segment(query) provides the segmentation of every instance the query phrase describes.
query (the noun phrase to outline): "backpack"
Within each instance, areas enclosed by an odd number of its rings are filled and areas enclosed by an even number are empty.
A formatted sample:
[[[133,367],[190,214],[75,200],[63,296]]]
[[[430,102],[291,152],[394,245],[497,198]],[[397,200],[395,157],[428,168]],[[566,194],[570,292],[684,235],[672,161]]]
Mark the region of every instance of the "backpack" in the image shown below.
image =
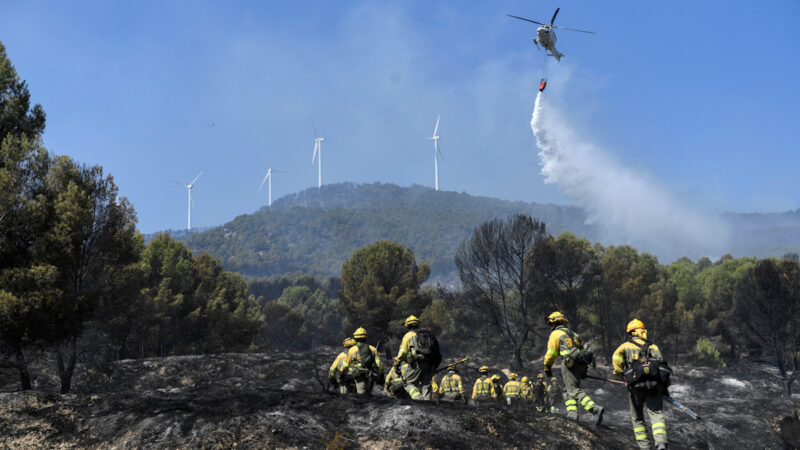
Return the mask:
[[[623,373],[626,383],[632,388],[641,388],[652,389],[659,386],[668,386],[670,381],[672,371],[666,363],[658,361],[656,358],[651,358],[650,351],[650,343],[640,346],[634,342],[631,342],[640,349],[639,358],[631,362],[630,367]]]
[[[589,350],[584,349],[579,337],[576,333],[569,329],[567,329],[569,338],[574,343],[569,353],[563,357],[564,363],[568,368],[572,368],[576,363],[588,366],[592,365],[594,361],[593,357],[593,353]]]
[[[429,363],[435,368],[441,363],[442,359],[438,341],[430,328],[423,328],[415,331],[416,335],[411,340],[412,353],[417,361],[423,360]]]
[[[371,371],[375,363],[375,357],[373,353],[368,344],[363,342],[356,343],[362,371]]]

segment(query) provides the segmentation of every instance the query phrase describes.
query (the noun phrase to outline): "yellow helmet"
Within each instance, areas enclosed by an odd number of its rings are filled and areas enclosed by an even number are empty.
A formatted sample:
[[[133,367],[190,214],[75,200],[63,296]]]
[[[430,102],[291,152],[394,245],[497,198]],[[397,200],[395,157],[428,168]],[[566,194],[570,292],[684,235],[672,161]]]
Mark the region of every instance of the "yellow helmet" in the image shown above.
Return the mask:
[[[551,382],[557,382],[558,380],[556,376],[554,376],[551,378]]]
[[[512,380],[516,380],[518,378],[518,374],[514,373],[512,373],[509,375],[509,379]]]
[[[544,379],[544,374],[540,373],[537,375],[537,379]]]
[[[420,325],[420,321],[416,316],[412,315],[410,315],[405,321],[405,326],[408,327],[415,327]]]
[[[344,339],[343,344],[342,344],[344,348],[349,348],[356,344],[355,343],[353,339],[354,338],[348,337]]]
[[[566,324],[568,323],[568,319],[561,312],[557,311],[549,315],[547,320],[548,324],[552,325],[555,324],[559,323]]]
[[[489,372],[489,368],[486,366],[481,366],[479,370],[480,373],[487,373]]]
[[[498,381],[500,380],[500,376],[496,374],[495,374],[490,377],[492,381]]]
[[[629,333],[634,330],[637,329],[645,329],[643,322],[638,319],[633,319],[628,323],[627,328],[627,333]]]
[[[357,339],[360,339],[367,338],[367,331],[362,327],[360,327],[354,332],[353,337]]]
[[[521,379],[521,383],[526,384],[528,382],[528,378],[529,377],[525,376]]]

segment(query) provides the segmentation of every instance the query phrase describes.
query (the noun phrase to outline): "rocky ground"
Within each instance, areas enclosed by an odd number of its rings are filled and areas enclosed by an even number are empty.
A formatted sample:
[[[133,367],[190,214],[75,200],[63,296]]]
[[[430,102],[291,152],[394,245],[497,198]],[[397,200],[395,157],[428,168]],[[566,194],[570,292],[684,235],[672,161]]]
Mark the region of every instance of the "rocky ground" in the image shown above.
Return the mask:
[[[55,381],[36,368],[38,388],[31,392],[18,392],[14,371],[0,370],[0,446],[18,448],[377,448],[385,449],[418,448],[634,448],[624,388],[593,381],[585,383],[594,399],[607,407],[605,425],[593,427],[588,416],[578,424],[559,415],[511,412],[492,407],[478,409],[456,405],[398,401],[378,395],[374,398],[346,397],[324,392],[320,380],[337,350],[325,349],[312,353],[229,354],[120,361],[103,373],[84,370],[77,375],[74,395],[55,395]],[[795,401],[782,394],[779,381],[768,365],[744,363],[728,369],[679,370],[672,394],[704,416],[702,421],[694,421],[668,406],[666,412],[672,448],[800,448],[800,423],[794,410]],[[471,382],[476,368],[473,363],[461,372]]]

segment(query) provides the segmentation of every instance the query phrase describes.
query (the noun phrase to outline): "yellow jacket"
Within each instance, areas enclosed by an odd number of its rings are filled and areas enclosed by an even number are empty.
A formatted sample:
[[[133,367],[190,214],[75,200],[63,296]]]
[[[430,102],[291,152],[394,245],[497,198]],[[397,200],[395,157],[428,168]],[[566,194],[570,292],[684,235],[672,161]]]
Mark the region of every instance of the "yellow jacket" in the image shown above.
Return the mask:
[[[450,392],[457,392],[462,396],[464,395],[464,391],[461,377],[457,374],[453,373],[449,373],[443,377],[437,391],[440,394],[444,394]]]
[[[394,361],[398,363],[403,362],[408,362],[407,359],[411,351],[411,339],[416,336],[416,332],[413,330],[409,330],[403,337],[396,357]]]
[[[633,336],[632,341],[624,342],[617,348],[613,354],[612,360],[614,369],[614,375],[622,378],[624,370],[635,360],[639,358],[641,350],[640,347],[646,345],[647,333],[646,329],[639,329],[633,330]],[[664,361],[663,357],[659,349],[655,344],[650,344],[649,351],[650,356],[660,361]]]
[[[570,330],[565,326],[561,325],[552,331],[549,337],[546,353],[544,357],[544,365],[547,370],[554,364],[558,356],[562,357],[567,356],[574,347],[581,347],[580,339],[578,335]]]
[[[532,391],[532,387],[530,383],[530,381],[529,381],[524,384],[521,384],[521,388],[520,395],[523,399],[532,399],[533,397]]]
[[[361,366],[359,350],[358,349],[358,345],[354,345],[354,346],[350,348],[345,359],[343,366],[345,371],[353,367],[359,367]],[[374,346],[370,345],[369,348],[373,354],[375,361],[375,368],[381,375],[383,371],[381,360],[378,355],[377,349]],[[371,367],[366,369],[372,369]]]
[[[520,397],[521,393],[521,383],[515,380],[510,380],[504,385],[503,389],[503,393],[505,397]]]
[[[332,378],[339,372],[344,372],[342,367],[345,360],[347,356],[347,352],[343,351],[337,356],[331,365],[329,371],[329,377]]]
[[[389,370],[388,374],[385,379],[384,388],[384,392],[390,397],[394,396],[391,389],[393,384],[403,385],[405,375],[410,365],[404,363],[400,367],[400,371],[401,373],[399,377],[394,370]]]
[[[476,399],[477,397],[484,398],[490,396],[494,399],[498,398],[497,397],[492,380],[488,375],[483,375],[476,381],[473,387],[472,399]]]

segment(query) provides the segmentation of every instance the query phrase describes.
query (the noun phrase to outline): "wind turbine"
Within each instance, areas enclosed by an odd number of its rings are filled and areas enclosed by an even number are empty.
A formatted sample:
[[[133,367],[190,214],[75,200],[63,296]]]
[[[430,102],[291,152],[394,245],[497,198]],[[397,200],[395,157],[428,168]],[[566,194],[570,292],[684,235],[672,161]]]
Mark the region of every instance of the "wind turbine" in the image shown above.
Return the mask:
[[[440,119],[440,115],[437,115],[437,118],[435,128],[432,137],[426,139],[433,140],[435,153],[434,154],[435,183],[435,190],[438,191],[439,189],[439,180],[438,159],[441,154],[439,149],[438,142],[440,138],[437,134]]]
[[[188,185],[184,185],[181,183],[176,182],[174,183],[179,184],[187,188],[188,192],[188,217],[187,230],[190,231],[191,229],[191,217],[193,201],[192,196],[192,189],[198,180],[204,172],[202,170]]]
[[[272,199],[272,190],[271,186],[272,178],[272,172],[280,173],[282,171],[275,171],[274,172],[272,168],[268,168],[267,172],[260,186],[259,187],[259,191],[264,186],[265,182],[268,182],[268,206],[271,207]]]
[[[318,136],[314,125],[312,121],[312,128],[314,132],[315,140],[314,152],[312,158],[312,166],[316,158],[318,161],[318,186],[320,189],[322,185],[322,181],[321,144],[325,139]],[[316,156],[319,155],[319,157]]]

